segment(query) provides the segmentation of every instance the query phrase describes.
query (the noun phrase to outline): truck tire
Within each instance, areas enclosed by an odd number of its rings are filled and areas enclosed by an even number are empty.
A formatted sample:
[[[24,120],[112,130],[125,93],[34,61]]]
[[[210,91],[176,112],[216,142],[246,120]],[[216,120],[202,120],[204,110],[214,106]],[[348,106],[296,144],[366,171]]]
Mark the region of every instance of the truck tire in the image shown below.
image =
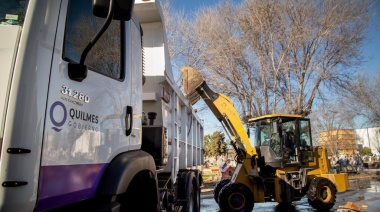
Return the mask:
[[[108,166],[98,186],[97,197],[101,201],[97,201],[98,207],[103,211],[114,211],[114,209],[119,207],[121,211],[141,211],[145,209],[144,211],[159,211],[159,197],[157,181],[155,173],[156,172],[156,168],[153,157],[144,151],[137,150],[128,152],[122,153],[115,157]],[[139,207],[143,204],[144,208]]]
[[[200,210],[200,183],[202,183],[198,181],[197,172],[192,170],[182,170],[178,173],[177,184],[177,198],[178,198],[183,200],[181,204],[183,206],[183,210],[181,211],[195,212],[199,212]]]
[[[336,187],[329,179],[321,177],[317,177],[312,180],[308,191],[307,194],[308,201],[311,206],[318,211],[330,211],[330,209],[334,206],[336,199],[336,191],[337,193]]]
[[[218,203],[219,203],[218,199],[220,191],[226,184],[230,183],[230,179],[223,179],[221,180],[215,185],[214,190],[214,198],[217,204]]]
[[[184,209],[187,209],[184,211],[191,212],[195,212],[199,211],[198,207],[197,206],[196,195],[197,197],[197,192],[195,192],[194,188],[192,184],[193,183],[189,183],[191,184],[189,190],[187,201],[185,204]]]
[[[202,176],[201,172],[198,171],[200,170],[191,170],[194,174],[195,176],[192,181],[193,183],[194,192],[195,196],[194,195],[195,201],[195,211],[199,212],[200,211],[201,193],[201,185],[203,184],[202,180]]]
[[[254,206],[254,203],[253,194],[249,188],[245,185],[241,183],[238,183],[230,182],[221,189],[219,196],[219,206],[222,212],[251,212]]]
[[[120,203],[120,212],[137,211],[159,211],[158,197],[157,188],[157,181],[153,178],[149,178],[150,174],[146,172],[142,172],[135,176],[132,181],[129,185],[127,190],[125,193],[118,195],[116,200]]]
[[[201,198],[201,194],[200,196],[201,192],[200,187],[197,188],[197,189],[192,189],[194,190],[195,206],[195,211],[198,212],[200,211],[200,206]],[[193,185],[194,187],[195,188],[196,184],[197,185],[196,181]],[[200,185],[199,182],[198,185]],[[194,180],[196,180],[195,178]]]

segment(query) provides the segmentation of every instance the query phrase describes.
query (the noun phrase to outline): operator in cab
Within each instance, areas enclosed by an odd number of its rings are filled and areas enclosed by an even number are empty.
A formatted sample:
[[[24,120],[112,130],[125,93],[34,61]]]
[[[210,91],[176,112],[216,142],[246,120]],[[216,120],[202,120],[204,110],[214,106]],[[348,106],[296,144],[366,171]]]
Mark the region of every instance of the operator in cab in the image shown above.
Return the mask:
[[[294,133],[291,131],[289,131],[284,133],[284,144],[283,148],[284,150],[284,154],[285,158],[289,159],[291,156],[293,159],[295,151],[295,146]]]

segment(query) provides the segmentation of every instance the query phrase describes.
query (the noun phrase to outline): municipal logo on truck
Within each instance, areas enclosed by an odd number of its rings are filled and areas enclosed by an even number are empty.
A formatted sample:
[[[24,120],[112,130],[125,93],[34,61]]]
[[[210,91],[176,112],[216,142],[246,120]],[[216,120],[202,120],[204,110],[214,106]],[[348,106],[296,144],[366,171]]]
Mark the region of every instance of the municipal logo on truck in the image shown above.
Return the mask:
[[[49,112],[51,123],[55,126],[51,128],[58,133],[63,129],[61,127],[67,122],[67,127],[78,130],[88,130],[98,132],[99,122],[99,116],[97,115],[73,108],[67,109],[65,105],[59,101],[55,101],[50,108],[50,114]]]
[[[53,103],[50,109],[50,119],[54,127],[52,127],[53,130],[57,132],[59,132],[63,129],[59,128],[61,127],[65,124],[67,117],[67,111],[65,106],[62,102],[58,101],[57,101]]]

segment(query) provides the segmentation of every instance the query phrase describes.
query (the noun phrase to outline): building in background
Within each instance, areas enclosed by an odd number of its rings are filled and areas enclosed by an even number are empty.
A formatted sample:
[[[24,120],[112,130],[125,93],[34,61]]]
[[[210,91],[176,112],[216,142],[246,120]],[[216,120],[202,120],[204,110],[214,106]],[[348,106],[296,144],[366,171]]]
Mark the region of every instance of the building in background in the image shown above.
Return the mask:
[[[379,155],[380,143],[380,127],[373,127],[375,128],[370,128],[356,129],[355,131],[357,138],[356,142],[358,143],[356,144],[362,144],[363,147],[369,147],[374,155]]]
[[[321,132],[320,131],[319,136],[320,146],[325,147],[329,156],[350,156],[355,155],[359,152],[358,151],[356,143],[357,139],[356,137],[355,130],[351,129],[335,129],[337,130],[332,130]]]

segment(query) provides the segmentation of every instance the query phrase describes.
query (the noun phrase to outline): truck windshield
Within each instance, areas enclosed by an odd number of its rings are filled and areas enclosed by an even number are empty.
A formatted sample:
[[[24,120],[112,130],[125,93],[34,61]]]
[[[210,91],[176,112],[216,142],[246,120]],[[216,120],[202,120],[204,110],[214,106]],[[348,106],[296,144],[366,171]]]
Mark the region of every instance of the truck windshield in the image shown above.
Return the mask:
[[[27,6],[29,1],[27,0],[0,0],[0,25],[18,25],[22,26],[23,24]]]

